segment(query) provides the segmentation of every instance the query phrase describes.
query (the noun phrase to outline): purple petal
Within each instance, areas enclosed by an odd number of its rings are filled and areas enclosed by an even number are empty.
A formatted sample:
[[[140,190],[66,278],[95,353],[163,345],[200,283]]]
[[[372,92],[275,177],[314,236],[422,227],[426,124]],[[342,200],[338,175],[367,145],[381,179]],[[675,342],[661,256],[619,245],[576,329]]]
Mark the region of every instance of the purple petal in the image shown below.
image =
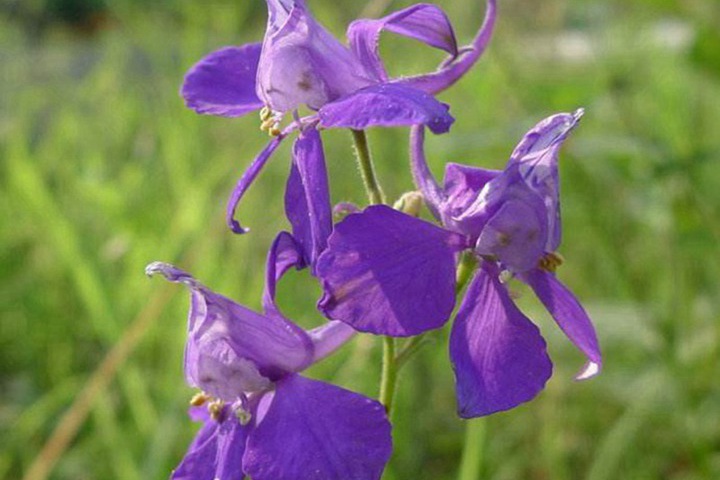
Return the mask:
[[[254,480],[379,480],[386,464],[390,457],[392,448],[391,427],[382,404],[358,394],[328,384],[292,375],[278,382],[272,403],[250,436],[243,460],[245,471]]]
[[[416,185],[422,193],[426,204],[433,215],[439,220],[441,219],[440,210],[441,205],[445,200],[445,196],[437,183],[428,166],[424,151],[424,126],[420,125],[416,125],[411,128],[410,141],[411,167],[413,178]]]
[[[230,417],[219,423],[213,420],[207,421],[198,433],[189,448],[185,456],[170,478],[174,480],[201,480],[205,479],[226,480],[242,480],[244,476],[242,465],[242,459],[245,449],[247,437],[250,430],[249,426],[243,426],[234,417]]]
[[[274,138],[261,152],[253,161],[237,183],[228,202],[226,213],[226,222],[233,232],[239,234],[247,233],[249,229],[243,228],[238,221],[234,218],[236,210],[240,201],[247,190],[256,178],[269,159],[285,137],[288,132],[287,130],[280,135]]]
[[[382,84],[367,87],[326,105],[319,110],[321,125],[327,128],[336,127],[350,128],[360,130],[372,126],[393,127],[397,126],[426,125],[434,134],[447,132],[455,119],[449,114],[448,106],[438,101],[433,97],[419,90],[398,85]]]
[[[552,274],[538,269],[534,269],[521,275],[520,278],[530,286],[551,314],[557,323],[570,340],[587,358],[587,363],[575,378],[579,380],[583,380],[591,377],[600,372],[602,365],[602,358],[596,332],[588,315],[571,291],[565,286]]]
[[[450,336],[450,355],[455,373],[458,403],[458,414],[464,418],[478,417],[513,408],[534,398],[544,387],[552,372],[552,365],[546,351],[546,345],[537,328],[519,311],[510,298],[505,287],[498,281],[496,268],[485,263],[470,284],[459,310]]]
[[[453,163],[446,164],[444,179],[444,189],[445,202],[443,205],[443,213],[445,218],[454,216],[466,211],[485,186],[489,182],[500,174],[500,171],[490,170]]]
[[[308,335],[300,328],[279,316],[264,316],[250,310],[210,290],[186,273],[170,265],[157,262],[148,266],[146,271],[149,275],[160,273],[169,280],[186,284],[191,290],[191,306],[188,319],[188,338],[185,355],[185,373],[188,384],[227,401],[233,401],[243,393],[263,390],[268,387],[269,383],[288,373],[302,370],[310,364],[313,354],[313,345]]]
[[[258,109],[264,106],[256,94],[256,78],[261,49],[260,42],[239,47],[226,47],[209,54],[192,67],[187,74],[181,89],[181,94],[188,107],[201,114],[209,114],[230,117],[238,117]]]
[[[577,124],[583,113],[582,109],[572,114],[557,114],[543,120],[527,133],[515,149],[508,164],[508,169],[516,167],[523,181],[534,191],[543,198],[547,209],[547,221],[550,234],[546,247],[546,251],[555,251],[559,246],[561,239],[561,226],[559,197],[558,158],[559,150],[568,135]]]
[[[361,331],[394,336],[414,335],[442,326],[451,314],[455,301],[455,254],[468,246],[464,237],[442,229],[429,223],[404,214],[385,206],[378,205],[367,208],[364,212],[351,215],[337,225],[330,238],[328,248],[319,259],[317,271],[326,292],[317,305],[328,318],[342,321]]]
[[[188,410],[188,417],[194,422],[202,422],[204,423],[210,421],[211,417],[206,405],[200,406],[191,406]]]
[[[476,253],[483,255],[494,255],[507,267],[514,272],[521,272],[534,267],[546,251],[550,236],[549,211],[545,201],[538,190],[529,186],[520,174],[518,164],[509,164],[504,171],[498,173],[490,171],[474,171],[467,179],[478,184],[470,188],[461,180],[448,199],[446,207],[443,211],[443,222],[447,227],[476,239]]]
[[[458,56],[453,56],[442,63],[438,70],[433,73],[398,79],[396,83],[418,89],[431,94],[436,94],[450,87],[466,74],[478,60],[484,52],[491,38],[496,18],[496,0],[488,0],[485,17],[481,27],[471,44],[460,48]]]
[[[316,110],[326,103],[378,81],[356,58],[353,54],[311,16],[303,2],[275,1],[269,2],[270,20],[264,41],[257,79],[257,95],[276,112],[289,112],[303,105]]]
[[[267,33],[272,34],[282,28],[294,7],[298,6],[300,8],[305,9],[306,5],[304,0],[266,0],[269,13]]]
[[[515,199],[510,199],[503,203],[497,212],[485,225],[476,243],[475,250],[479,255],[494,255],[508,268],[514,272],[521,272],[534,268],[543,255],[547,237],[547,232],[545,222],[545,211],[541,206],[528,202]]]
[[[338,321],[330,321],[323,325],[307,332],[313,342],[314,348],[313,364],[329,356],[346,343],[358,332],[344,322]]]
[[[327,246],[327,239],[332,230],[332,215],[329,194],[328,178],[321,139],[319,134],[315,128],[306,128],[296,141],[293,150],[292,166],[285,193],[285,208],[286,214],[293,228],[293,234],[302,247],[305,257],[305,261],[314,268],[317,258]]]
[[[179,465],[173,472],[171,478],[173,480],[189,480],[214,478],[216,470],[217,446],[217,440],[219,423],[210,420],[206,422],[197,434],[189,447],[187,452]]]
[[[275,302],[276,284],[289,269],[293,267],[300,269],[305,268],[306,264],[304,257],[302,248],[294,237],[290,234],[286,232],[280,232],[275,239],[268,253],[266,265],[266,274],[265,287],[262,301],[264,310],[267,315],[281,315]]]
[[[350,46],[355,54],[369,71],[374,71],[378,78],[386,82],[387,76],[379,55],[379,43],[380,33],[385,30],[404,36],[415,39],[428,45],[445,51],[453,56],[457,55],[457,44],[452,27],[445,13],[438,6],[427,4],[417,4],[379,19],[363,19],[355,21],[348,28],[347,35]]]

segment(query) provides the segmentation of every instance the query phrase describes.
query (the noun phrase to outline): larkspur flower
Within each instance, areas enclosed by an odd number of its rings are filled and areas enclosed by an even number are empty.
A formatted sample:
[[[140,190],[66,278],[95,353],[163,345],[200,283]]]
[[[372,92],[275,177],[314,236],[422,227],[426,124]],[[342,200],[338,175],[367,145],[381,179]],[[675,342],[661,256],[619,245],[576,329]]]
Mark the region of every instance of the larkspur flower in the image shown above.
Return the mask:
[[[263,298],[264,314],[256,313],[210,290],[188,274],[168,264],[154,262],[145,269],[149,275],[159,273],[172,282],[184,283],[192,291],[184,369],[188,384],[203,391],[193,399],[192,418],[205,422],[173,476],[174,480],[241,480],[246,474],[256,480],[351,479],[378,480],[391,454],[391,428],[384,409],[378,402],[336,386],[302,377],[298,373],[333,352],[353,336],[354,330],[341,322],[330,322],[314,330],[304,331],[282,315],[275,302],[275,285],[288,269],[306,267],[300,246],[290,234],[282,232],[275,240],[268,255],[266,286]]]
[[[456,377],[459,416],[468,418],[510,409],[537,396],[551,375],[552,365],[539,330],[514,304],[499,274],[507,270],[531,287],[569,339],[587,356],[587,362],[577,379],[589,378],[600,371],[601,356],[593,325],[580,303],[552,272],[561,260],[555,252],[560,242],[560,222],[557,161],[559,148],[577,123],[583,111],[555,115],[543,120],[525,135],[502,172],[448,163],[443,189],[433,180],[423,154],[423,127],[414,127],[411,136],[414,177],[432,213],[443,223],[443,228],[384,206],[372,206],[339,222],[328,241],[328,249],[319,257],[317,271],[325,290],[318,306],[328,318],[344,321],[361,331],[392,336],[413,336],[444,325],[454,309],[456,292],[455,263],[461,251],[471,251],[481,263],[469,285],[452,328],[449,350]]]
[[[403,126],[423,124],[436,133],[446,133],[453,121],[446,106],[432,96],[452,85],[466,73],[483,53],[490,39],[495,22],[496,0],[488,0],[485,20],[470,45],[459,48],[450,21],[439,7],[428,4],[417,4],[379,19],[354,21],[347,30],[349,48],[338,41],[310,15],[304,0],[266,0],[269,14],[264,42],[224,48],[210,54],[193,66],[186,76],[181,92],[189,107],[199,113],[235,117],[261,109],[262,129],[270,131],[275,137],[255,159],[237,184],[228,203],[227,222],[235,233],[246,232],[234,218],[239,201],[283,139],[296,130],[315,132],[317,128],[348,128],[357,130],[372,126]],[[435,72],[403,78],[389,78],[379,54],[379,36],[384,30],[415,39],[450,55]],[[313,184],[300,170],[293,181],[317,193],[323,188]],[[287,215],[297,218],[308,218],[307,202],[302,203]],[[280,124],[283,114],[293,113],[294,121],[281,131]],[[297,112],[302,105],[315,112],[301,119]],[[324,246],[305,244],[306,250],[318,253]],[[315,210],[329,211],[329,207],[314,199]],[[292,231],[300,239],[309,239],[308,226],[303,233]],[[312,133],[306,133],[316,139],[317,151],[322,152],[321,140]]]

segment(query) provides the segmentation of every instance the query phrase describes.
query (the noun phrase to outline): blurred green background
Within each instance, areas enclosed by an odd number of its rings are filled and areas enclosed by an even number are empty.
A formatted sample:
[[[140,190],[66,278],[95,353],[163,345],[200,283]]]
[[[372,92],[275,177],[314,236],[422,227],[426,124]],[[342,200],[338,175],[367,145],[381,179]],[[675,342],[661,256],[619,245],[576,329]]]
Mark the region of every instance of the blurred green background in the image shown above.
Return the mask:
[[[276,231],[287,228],[280,201],[288,169],[288,141],[251,189],[238,214],[253,233],[238,238],[223,223],[225,199],[246,165],[266,141],[256,116],[233,120],[198,116],[185,109],[177,93],[184,72],[203,55],[220,46],[260,40],[265,26],[265,4],[260,0],[160,1],[2,0],[0,14],[0,401],[0,478],[18,479],[26,472],[77,395],[90,385],[74,417],[80,432],[52,445],[38,465],[61,453],[51,479],[165,479],[183,454],[198,426],[186,419],[186,404],[193,392],[184,384],[181,363],[188,300],[182,288],[144,277],[142,268],[152,260],[170,261],[194,273],[210,287],[254,308],[259,308],[265,253]],[[385,479],[457,479],[464,438],[471,440],[464,479],[720,479],[720,290],[720,164],[720,3],[716,0],[500,0],[500,18],[489,52],[468,77],[442,96],[458,120],[450,134],[429,138],[427,152],[438,175],[447,160],[500,168],[523,133],[547,114],[584,106],[587,114],[561,156],[565,264],[558,274],[584,302],[595,321],[606,359],[603,375],[582,384],[571,379],[583,361],[527,290],[516,288],[522,306],[540,325],[555,363],[555,373],[544,392],[528,405],[467,425],[456,417],[453,382],[443,331],[403,370],[394,418],[395,451]],[[360,335],[335,357],[313,368],[309,374],[374,397],[379,377],[380,341]],[[370,131],[381,182],[391,199],[412,188],[407,166],[406,129]],[[331,131],[324,135],[334,199],[364,202],[347,131]],[[362,12],[376,16],[410,1],[309,0],[315,15],[337,35]],[[313,305],[320,292],[305,272],[284,279],[279,293],[284,311],[306,327],[322,322]],[[415,43],[385,35],[383,49],[390,71],[397,74],[427,70],[443,57]],[[462,43],[471,39],[484,13],[482,0],[442,1]]]

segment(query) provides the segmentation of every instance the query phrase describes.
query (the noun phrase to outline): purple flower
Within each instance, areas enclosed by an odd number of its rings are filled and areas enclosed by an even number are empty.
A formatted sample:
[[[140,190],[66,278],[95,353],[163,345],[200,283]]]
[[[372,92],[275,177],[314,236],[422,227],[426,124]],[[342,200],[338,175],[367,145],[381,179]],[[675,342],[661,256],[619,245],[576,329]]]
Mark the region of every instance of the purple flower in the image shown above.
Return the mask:
[[[428,4],[414,5],[380,19],[354,21],[347,30],[349,48],[342,44],[311,16],[303,0],[267,0],[269,15],[264,42],[220,49],[210,54],[193,66],[186,76],[181,93],[189,107],[199,113],[235,117],[260,109],[264,128],[276,136],[254,161],[239,182],[228,204],[227,220],[234,232],[246,232],[234,218],[235,209],[242,196],[282,140],[293,131],[298,129],[315,143],[314,151],[321,155],[322,149],[319,137],[314,135],[316,127],[362,129],[372,126],[402,126],[423,124],[436,133],[447,132],[454,119],[448,114],[448,106],[439,102],[432,96],[452,85],[476,62],[488,44],[495,22],[495,0],[489,0],[484,23],[470,46],[458,48],[453,29],[440,7]],[[390,79],[379,56],[379,35],[384,30],[412,38],[450,54],[436,72],[405,78]],[[280,125],[283,114],[293,112],[294,121],[282,131]],[[299,182],[317,192],[321,189],[302,177],[303,171],[299,168]],[[304,105],[316,112],[304,118],[298,116],[297,109]],[[287,213],[297,218],[307,215],[307,211]],[[329,205],[314,203],[319,208],[329,211]],[[316,253],[321,246],[307,249]],[[293,231],[298,238],[308,237]],[[295,151],[305,148],[296,144]],[[315,163],[322,161],[316,156]]]
[[[553,273],[561,258],[554,253],[560,242],[560,223],[557,162],[558,150],[583,113],[559,114],[545,119],[528,132],[512,154],[506,168],[500,172],[449,163],[442,189],[434,180],[423,157],[423,127],[414,127],[411,137],[414,176],[433,214],[442,222],[443,228],[383,206],[373,206],[338,223],[328,241],[328,248],[318,259],[317,272],[326,291],[318,306],[328,318],[344,321],[361,331],[392,336],[413,336],[444,325],[455,307],[455,263],[459,252],[472,251],[481,263],[466,292],[454,323],[450,340],[450,355],[455,371],[460,417],[474,417],[510,409],[537,396],[552,373],[552,366],[539,330],[514,304],[499,274],[505,269],[530,286],[571,341],[586,355],[588,362],[577,378],[589,378],[600,371],[601,357],[595,331],[583,307]]]
[[[242,479],[246,474],[256,480],[346,479],[378,480],[391,454],[391,428],[383,407],[376,401],[329,384],[301,377],[298,373],[333,352],[353,336],[354,330],[341,322],[330,322],[314,330],[304,331],[283,316],[275,304],[275,284],[290,267],[303,268],[305,264],[301,248],[291,235],[283,232],[276,239],[269,253],[262,314],[250,310],[210,290],[188,274],[168,264],[154,262],[145,269],[149,275],[160,273],[170,281],[184,283],[192,291],[184,369],[188,384],[204,392],[193,400],[195,405],[207,403],[207,411],[197,408],[191,409],[191,416],[205,423],[173,475],[172,479]]]

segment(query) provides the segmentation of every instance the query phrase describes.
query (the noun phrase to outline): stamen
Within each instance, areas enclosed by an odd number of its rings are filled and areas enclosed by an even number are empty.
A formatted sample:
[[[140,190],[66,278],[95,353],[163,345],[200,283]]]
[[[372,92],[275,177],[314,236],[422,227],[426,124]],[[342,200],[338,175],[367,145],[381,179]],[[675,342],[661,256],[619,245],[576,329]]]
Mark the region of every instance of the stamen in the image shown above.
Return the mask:
[[[260,128],[261,131],[267,131],[278,123],[276,121],[274,118],[270,117],[262,121]]]
[[[553,273],[564,263],[564,259],[558,252],[552,252],[547,254],[540,260],[537,267],[548,272]]]
[[[224,407],[224,402],[221,400],[214,400],[208,404],[208,411],[212,419],[220,422]]]
[[[198,407],[203,405],[208,401],[212,399],[213,398],[204,392],[199,392],[191,398],[190,403],[191,406]]]
[[[242,426],[249,424],[252,419],[252,414],[248,411],[241,407],[239,407],[234,412],[236,417]]]
[[[260,118],[262,122],[264,122],[269,119],[272,115],[272,111],[271,110],[268,106],[264,106],[260,111]]]
[[[267,105],[261,109],[260,114],[261,121],[260,130],[265,131],[271,136],[276,137],[281,134],[280,124],[282,120],[282,113],[280,112],[272,111]]]

